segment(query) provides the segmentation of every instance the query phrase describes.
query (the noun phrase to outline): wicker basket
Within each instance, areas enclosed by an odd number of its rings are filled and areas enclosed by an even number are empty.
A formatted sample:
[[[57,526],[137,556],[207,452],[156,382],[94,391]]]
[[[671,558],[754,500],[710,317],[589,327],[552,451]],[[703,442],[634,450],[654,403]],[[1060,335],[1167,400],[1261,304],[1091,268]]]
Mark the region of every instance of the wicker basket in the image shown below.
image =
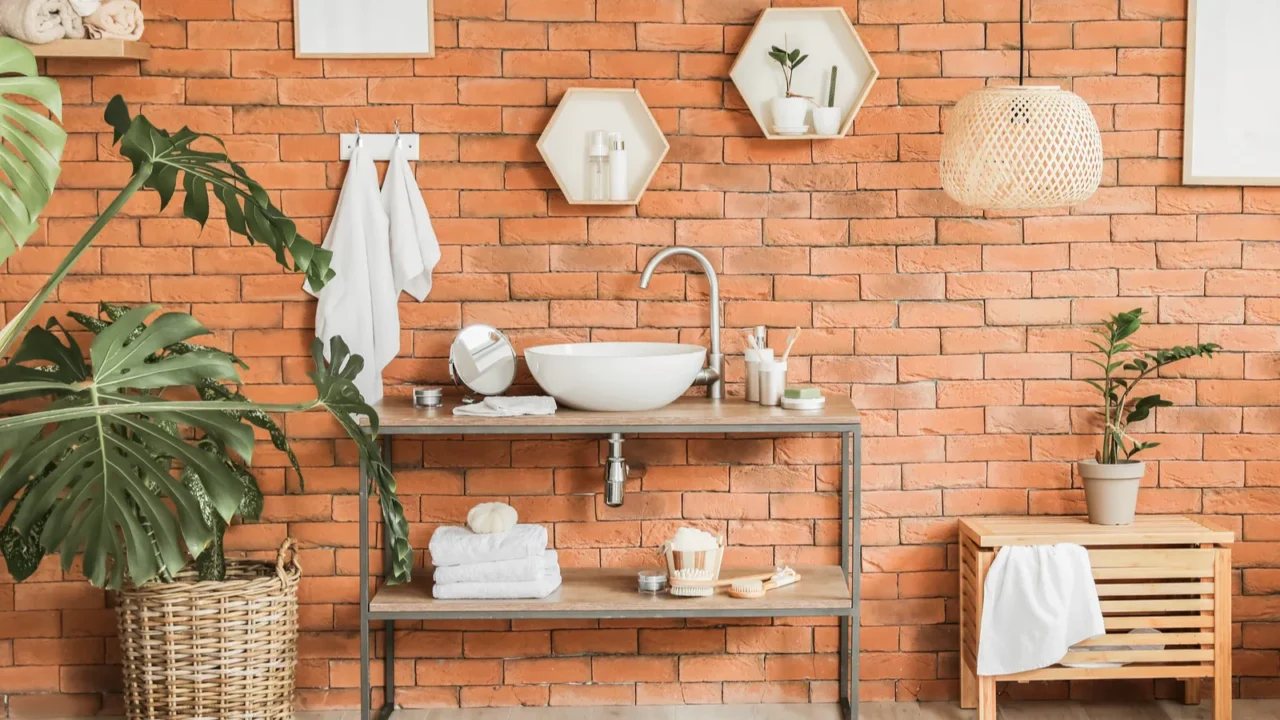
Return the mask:
[[[222,719],[292,719],[297,651],[297,591],[301,570],[292,551],[292,540],[286,540],[275,562],[228,561],[225,582],[197,581],[194,570],[184,570],[173,583],[154,583],[121,591],[117,610],[124,679],[124,703],[129,720],[217,718]]]
[[[703,580],[714,581],[719,579],[724,547],[723,539],[719,539],[719,545],[716,549],[704,551],[674,551],[669,542],[661,546],[662,553],[665,557],[668,571],[668,577],[673,580],[678,578],[677,571],[686,570],[693,570],[697,573],[687,573],[684,579],[691,580]]]

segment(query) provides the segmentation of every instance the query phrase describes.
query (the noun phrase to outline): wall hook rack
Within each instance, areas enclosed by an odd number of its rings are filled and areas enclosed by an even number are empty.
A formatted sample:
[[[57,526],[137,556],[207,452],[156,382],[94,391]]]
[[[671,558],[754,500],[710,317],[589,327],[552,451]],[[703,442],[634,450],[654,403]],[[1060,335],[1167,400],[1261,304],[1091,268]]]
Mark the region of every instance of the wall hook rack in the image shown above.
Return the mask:
[[[370,153],[375,161],[385,161],[390,160],[392,152],[398,143],[403,147],[409,160],[416,161],[420,159],[420,136],[416,133],[401,133],[397,121],[394,133],[361,133],[358,121],[354,133],[343,133],[340,137],[340,156],[342,160],[349,160],[357,144]]]

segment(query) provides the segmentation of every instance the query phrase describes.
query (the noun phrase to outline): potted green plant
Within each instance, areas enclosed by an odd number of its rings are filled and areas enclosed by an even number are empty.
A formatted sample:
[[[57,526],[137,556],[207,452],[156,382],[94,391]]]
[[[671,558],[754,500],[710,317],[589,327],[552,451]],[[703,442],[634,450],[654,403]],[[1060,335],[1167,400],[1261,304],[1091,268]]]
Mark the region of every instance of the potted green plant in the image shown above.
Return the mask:
[[[34,297],[0,332],[0,550],[10,574],[20,582],[31,576],[47,554],[57,553],[66,572],[78,557],[91,584],[118,591],[126,709],[130,717],[290,717],[294,662],[297,569],[282,552],[278,563],[226,560],[221,541],[233,518],[253,519],[262,507],[262,494],[250,470],[258,427],[293,461],[287,438],[271,414],[328,410],[348,432],[376,483],[392,542],[393,582],[407,580],[412,564],[407,527],[391,472],[377,453],[377,413],[362,398],[353,381],[363,365],[337,337],[328,349],[313,344],[315,400],[294,405],[252,403],[239,390],[239,357],[195,342],[209,331],[187,313],[102,305],[98,315],[68,314],[90,339],[87,351],[59,319],[32,326],[43,304],[103,229],[140,190],[155,190],[163,208],[182,191],[182,215],[204,225],[217,202],[231,231],[271,250],[284,268],[303,274],[316,289],[334,277],[328,252],[305,239],[260,186],[227,156],[220,140],[185,129],[170,134],[135,116],[118,96],[107,105],[106,116],[120,153],[133,164],[130,180],[63,259]],[[0,148],[0,263],[18,251],[38,227],[39,216],[54,192],[67,135],[56,121],[63,107],[57,82],[37,75],[33,53],[16,40],[0,37],[0,121],[6,141]],[[367,416],[372,432],[362,430],[356,417]],[[241,615],[221,623],[221,613]]]
[[[839,66],[833,65],[830,71],[829,88],[826,106],[816,106],[812,112],[815,134],[825,136],[834,136],[839,134],[842,116],[841,108],[835,106],[836,85]]]
[[[1099,380],[1085,380],[1102,395],[1102,443],[1094,458],[1077,462],[1077,468],[1083,480],[1090,523],[1106,525],[1127,525],[1133,522],[1140,482],[1145,473],[1145,462],[1133,459],[1139,452],[1159,446],[1158,442],[1145,442],[1132,437],[1128,431],[1130,424],[1146,420],[1154,409],[1173,405],[1158,394],[1139,396],[1135,392],[1139,385],[1165,367],[1192,357],[1210,357],[1221,347],[1212,343],[1148,352],[1136,352],[1132,340],[1141,326],[1144,311],[1140,308],[1114,315],[1093,330],[1101,341],[1089,340],[1090,344],[1102,354],[1102,359],[1088,358],[1089,362],[1101,368],[1102,376]]]
[[[784,92],[782,96],[773,98],[770,105],[775,131],[784,134],[802,134],[807,131],[806,118],[810,98],[793,92],[794,71],[809,57],[797,49],[791,49],[784,35],[784,47],[772,46],[768,56],[780,65],[784,81]]]

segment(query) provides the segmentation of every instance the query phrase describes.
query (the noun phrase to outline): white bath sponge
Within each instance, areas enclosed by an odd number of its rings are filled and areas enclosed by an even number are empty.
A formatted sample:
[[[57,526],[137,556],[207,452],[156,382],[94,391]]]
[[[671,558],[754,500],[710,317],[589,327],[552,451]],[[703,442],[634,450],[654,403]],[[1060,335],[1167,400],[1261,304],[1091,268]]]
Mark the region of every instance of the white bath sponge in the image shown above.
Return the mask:
[[[714,535],[698,529],[689,527],[680,527],[670,541],[670,546],[673,550],[682,552],[715,550],[719,545],[719,541]]]
[[[480,503],[469,511],[467,518],[467,525],[474,532],[480,534],[492,534],[505,532],[513,528],[517,523],[518,518],[517,511],[508,504],[499,502]]]

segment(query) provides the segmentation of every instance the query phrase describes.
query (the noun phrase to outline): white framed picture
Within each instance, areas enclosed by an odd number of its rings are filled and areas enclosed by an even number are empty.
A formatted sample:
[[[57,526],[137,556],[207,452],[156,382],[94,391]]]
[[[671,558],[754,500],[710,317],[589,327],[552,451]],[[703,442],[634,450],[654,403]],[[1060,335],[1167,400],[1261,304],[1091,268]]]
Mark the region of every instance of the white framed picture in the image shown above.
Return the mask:
[[[1185,99],[1183,182],[1188,185],[1280,185],[1280,94],[1275,78],[1280,66],[1280,44],[1275,37],[1280,25],[1280,3],[1275,0],[1190,0],[1188,15],[1187,61]]]
[[[295,56],[301,58],[371,58],[434,57],[434,16],[432,0],[294,0]]]

